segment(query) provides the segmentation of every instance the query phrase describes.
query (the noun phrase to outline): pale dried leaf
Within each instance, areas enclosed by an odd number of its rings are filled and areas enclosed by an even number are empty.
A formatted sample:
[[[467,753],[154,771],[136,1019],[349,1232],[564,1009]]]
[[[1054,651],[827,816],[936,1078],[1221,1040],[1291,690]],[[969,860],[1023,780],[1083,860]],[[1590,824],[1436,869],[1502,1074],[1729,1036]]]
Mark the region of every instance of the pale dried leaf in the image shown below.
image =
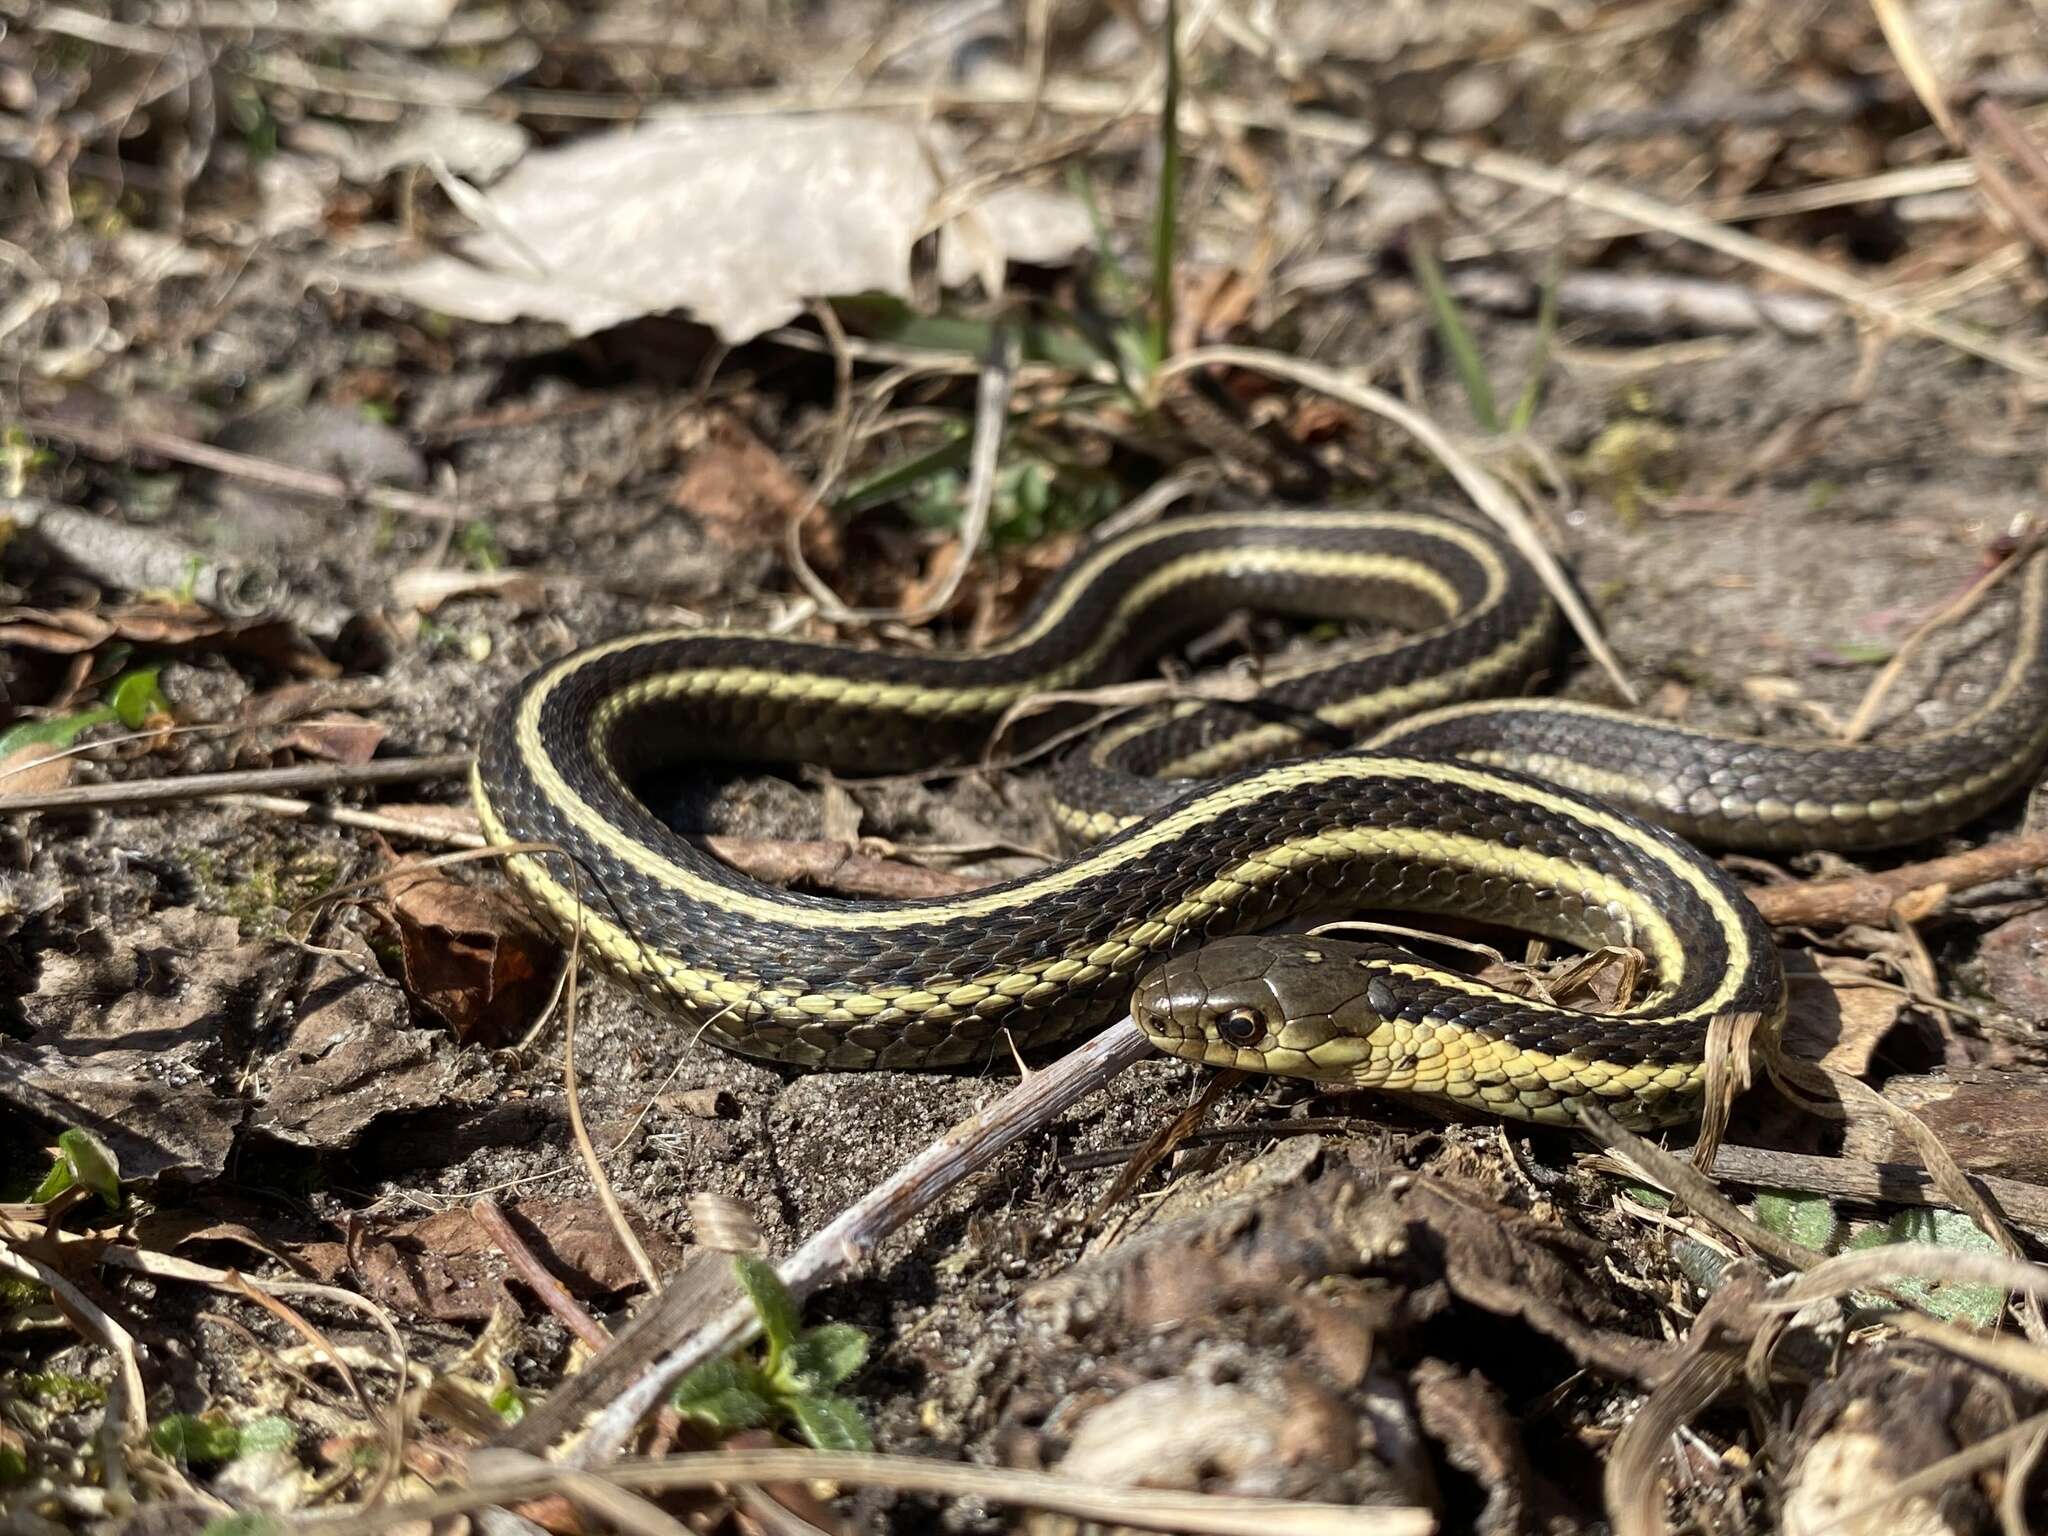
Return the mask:
[[[580,336],[651,313],[682,309],[737,344],[796,317],[811,298],[874,292],[908,296],[911,249],[924,232],[943,187],[945,149],[905,122],[865,113],[684,121],[588,137],[529,155],[487,195],[492,218],[452,256],[435,256],[403,271],[337,273],[342,282],[468,318],[501,322],[523,315],[559,321]],[[1020,188],[998,188],[971,210],[1001,258],[1039,263],[1063,260],[1086,246],[1091,235],[1084,211],[1072,200]],[[951,224],[941,233],[940,280],[958,286],[975,272],[967,242]]]

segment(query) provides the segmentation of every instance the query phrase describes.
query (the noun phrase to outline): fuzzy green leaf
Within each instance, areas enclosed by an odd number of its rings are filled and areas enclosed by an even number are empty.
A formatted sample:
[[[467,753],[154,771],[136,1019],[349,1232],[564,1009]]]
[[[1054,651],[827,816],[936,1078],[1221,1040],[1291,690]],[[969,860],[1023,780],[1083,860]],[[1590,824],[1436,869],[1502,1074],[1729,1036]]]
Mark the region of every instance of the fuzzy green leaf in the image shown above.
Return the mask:
[[[1896,1213],[1888,1222],[1859,1232],[1847,1246],[1852,1251],[1903,1243],[1924,1243],[1954,1250],[1999,1253],[1999,1245],[1964,1213],[1941,1210],[1913,1210]],[[1916,1303],[1932,1315],[1945,1320],[1961,1320],[1986,1328],[1996,1325],[2005,1311],[2005,1291],[1995,1286],[1928,1280],[1907,1276],[1890,1281],[1889,1289],[1900,1297]],[[1857,1293],[1852,1299],[1862,1305],[1889,1305],[1887,1298],[1873,1293]]]
[[[239,1454],[246,1455],[269,1451],[286,1451],[292,1449],[298,1440],[296,1430],[286,1419],[265,1415],[240,1426]]]
[[[851,1400],[841,1396],[805,1394],[789,1399],[788,1406],[800,1435],[815,1448],[824,1451],[866,1451],[872,1449],[872,1436],[859,1407]]]
[[[175,1413],[159,1422],[151,1429],[151,1443],[158,1452],[174,1460],[197,1465],[213,1464],[229,1460],[239,1453],[242,1441],[239,1428],[223,1419]]]
[[[868,1355],[869,1339],[862,1330],[849,1324],[828,1323],[806,1331],[787,1353],[782,1363],[782,1373],[799,1392],[814,1392],[832,1388],[847,1380],[859,1370]]]
[[[1841,1223],[1833,1207],[1825,1197],[1806,1193],[1760,1192],[1754,1200],[1755,1215],[1759,1224],[1772,1233],[1819,1253],[1835,1253],[1841,1237]]]
[[[679,1412],[706,1421],[723,1432],[755,1427],[770,1423],[779,1415],[768,1385],[756,1368],[739,1360],[720,1359],[710,1361],[686,1374],[673,1391],[671,1401]]]
[[[796,1303],[772,1265],[754,1255],[734,1255],[735,1274],[760,1318],[763,1336],[767,1339],[772,1353],[777,1355],[795,1343],[799,1335],[800,1319]]]

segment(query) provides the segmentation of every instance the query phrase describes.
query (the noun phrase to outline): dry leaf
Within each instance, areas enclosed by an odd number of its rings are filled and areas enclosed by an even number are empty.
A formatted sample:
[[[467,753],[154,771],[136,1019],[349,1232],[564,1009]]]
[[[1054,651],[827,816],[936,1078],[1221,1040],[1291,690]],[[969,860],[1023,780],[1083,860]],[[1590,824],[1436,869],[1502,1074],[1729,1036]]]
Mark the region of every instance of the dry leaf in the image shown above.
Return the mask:
[[[804,521],[805,552],[814,566],[824,569],[836,568],[841,554],[835,529],[823,517],[808,488],[767,445],[730,413],[720,411],[689,425],[689,457],[669,496],[673,504],[697,518],[716,542],[737,550],[779,550],[789,525],[800,518]]]
[[[1857,1077],[1867,1074],[1877,1048],[1896,1023],[1907,1000],[1893,988],[1857,983],[1877,980],[1874,971],[1838,961],[1827,971],[1819,971],[1803,955],[1787,954],[1786,971],[1792,982],[1781,1044],[1788,1055]]]
[[[410,1314],[449,1320],[488,1319],[498,1302],[509,1269],[492,1238],[463,1208],[387,1227],[373,1225],[347,1242],[318,1242],[298,1246],[292,1255],[324,1281],[352,1275],[367,1294]],[[639,1288],[640,1274],[604,1215],[591,1201],[538,1198],[507,1207],[505,1213],[543,1263],[573,1294],[598,1298]],[[659,1270],[673,1270],[682,1263],[682,1251],[660,1232],[635,1221],[635,1230]]]
[[[812,298],[874,293],[911,297],[911,252],[938,213],[957,212],[938,230],[941,281],[957,287],[984,272],[974,244],[1002,259],[1053,265],[1088,247],[1093,233],[1079,200],[1023,185],[994,187],[967,210],[941,208],[951,155],[945,128],[872,113],[816,113],[668,122],[591,135],[530,153],[481,199],[485,223],[454,255],[437,255],[397,271],[337,270],[339,281],[468,318],[501,322],[521,315],[558,320],[579,337],[652,313],[683,309],[734,345],[795,318]]]
[[[0,760],[0,794],[39,794],[65,787],[70,783],[79,759],[65,748],[48,743],[36,743],[23,746]]]
[[[108,610],[0,608],[0,645],[72,656],[93,650],[111,639],[164,648],[197,647],[248,653],[290,672],[313,677],[338,677],[340,668],[308,647],[289,624],[275,620],[261,620],[243,624],[224,620],[193,605],[139,604]]]
[[[414,568],[400,573],[390,584],[394,601],[419,613],[430,613],[451,598],[486,595],[505,599],[520,613],[533,612],[544,605],[547,591],[541,578],[527,571],[503,570],[484,572],[431,568]]]
[[[311,757],[353,765],[369,761],[387,734],[387,728],[379,723],[351,713],[339,712],[316,719],[300,722],[281,738],[281,745]]]
[[[494,1044],[522,1033],[539,1013],[549,990],[553,948],[512,898],[489,888],[464,884],[431,870],[393,882],[389,908],[399,934],[406,982],[413,995],[448,1024],[458,1040]]]

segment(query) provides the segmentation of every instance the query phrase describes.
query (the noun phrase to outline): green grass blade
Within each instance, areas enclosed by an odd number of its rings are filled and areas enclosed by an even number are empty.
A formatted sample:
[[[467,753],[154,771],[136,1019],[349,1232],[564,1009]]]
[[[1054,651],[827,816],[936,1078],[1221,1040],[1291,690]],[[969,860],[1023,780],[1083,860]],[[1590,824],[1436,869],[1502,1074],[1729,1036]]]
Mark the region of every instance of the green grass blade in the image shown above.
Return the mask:
[[[863,512],[897,499],[921,482],[936,474],[966,465],[971,449],[971,439],[962,423],[959,435],[937,446],[884,466],[851,486],[835,505],[837,512],[847,515]]]
[[[1536,322],[1536,347],[1528,380],[1510,415],[1509,430],[1519,434],[1527,429],[1541,401],[1558,311],[1558,292],[1563,270],[1564,247],[1561,241],[1551,252],[1539,292]]]
[[[1443,273],[1426,239],[1418,235],[1409,240],[1410,262],[1423,289],[1435,325],[1457,371],[1476,421],[1488,433],[1500,433],[1501,423],[1491,386],[1475,343],[1459,309],[1444,280]]]

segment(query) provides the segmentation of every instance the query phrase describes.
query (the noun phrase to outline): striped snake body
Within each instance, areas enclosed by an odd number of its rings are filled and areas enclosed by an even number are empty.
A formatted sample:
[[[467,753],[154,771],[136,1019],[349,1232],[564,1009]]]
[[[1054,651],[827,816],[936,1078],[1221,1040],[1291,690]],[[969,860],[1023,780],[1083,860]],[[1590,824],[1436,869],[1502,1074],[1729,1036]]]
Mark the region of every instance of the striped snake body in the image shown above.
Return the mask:
[[[804,1067],[974,1067],[1096,1027],[1131,1007],[1155,1042],[1194,1059],[1437,1096],[1509,1116],[1561,1122],[1572,1097],[1592,1094],[1636,1124],[1696,1113],[1707,1024],[1721,1014],[1782,1015],[1784,986],[1768,930],[1725,875],[1672,831],[1732,847],[1885,846],[1952,826],[2010,794],[2048,752],[2048,561],[2025,573],[2015,654],[1989,698],[1952,728],[1885,745],[1774,744],[1659,725],[1569,701],[1501,700],[1549,658],[1558,631],[1552,606],[1529,570],[1488,536],[1442,517],[1378,512],[1253,512],[1184,517],[1119,535],[1083,552],[1005,642],[971,654],[895,654],[757,635],[696,631],[643,634],[591,647],[535,671],[493,722],[479,751],[474,796],[493,843],[552,843],[561,853],[516,852],[509,866],[538,909],[650,1002],[723,1048]],[[1021,699],[1127,677],[1162,646],[1244,606],[1299,615],[1396,619],[1406,633],[1286,672],[1251,703],[1180,704],[1134,730],[1107,733],[1064,784],[1100,802],[1063,818],[1106,839],[1046,871],[962,896],[875,904],[774,890],[737,873],[651,814],[634,788],[682,761],[816,762],[847,771],[902,771],[970,758]],[[1600,1015],[1524,998],[1395,950],[1305,940],[1214,942],[1341,906],[1452,915],[1508,925],[1580,947],[1631,946],[1649,959],[1656,987],[1622,1013]],[[1176,781],[1149,796],[1129,794],[1131,768]]]

